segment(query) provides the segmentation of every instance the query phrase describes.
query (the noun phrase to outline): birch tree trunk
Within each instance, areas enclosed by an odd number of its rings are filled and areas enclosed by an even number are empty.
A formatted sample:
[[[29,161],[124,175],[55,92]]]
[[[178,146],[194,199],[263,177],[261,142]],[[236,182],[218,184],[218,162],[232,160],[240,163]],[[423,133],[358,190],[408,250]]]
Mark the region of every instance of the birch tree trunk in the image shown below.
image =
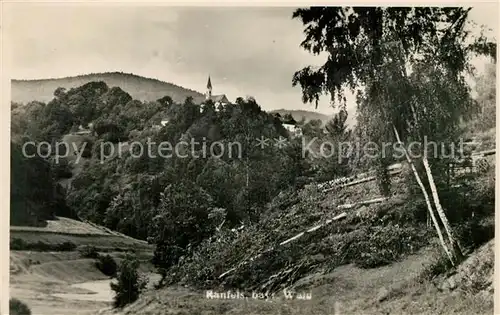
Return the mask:
[[[423,164],[425,169],[432,195],[436,210],[442,222],[447,234],[450,244],[453,256],[458,261],[463,260],[463,253],[459,244],[458,240],[454,237],[452,229],[446,216],[441,205],[439,197],[430,166],[428,162],[427,155],[427,148],[424,148]],[[410,106],[413,116],[415,125],[418,126],[419,122],[413,103],[411,103]]]
[[[422,181],[421,180],[419,175],[413,162],[409,156],[407,150],[403,146],[403,149],[406,159],[410,166],[418,184],[424,196],[429,213],[431,219],[437,232],[440,242],[443,248],[451,263],[455,265],[454,257],[448,248],[444,240],[442,232],[434,213],[430,200],[429,196]],[[400,139],[397,129],[393,126],[394,133],[399,144],[403,145]]]
[[[429,184],[434,201],[436,208],[436,210],[442,222],[448,236],[449,241],[451,246],[452,252],[456,260],[460,261],[463,257],[463,253],[460,245],[458,241],[453,234],[451,227],[442,207],[439,198],[436,187],[428,160],[424,154],[423,163],[428,178]]]
[[[249,172],[248,157],[246,159],[246,186],[248,189],[249,183]]]

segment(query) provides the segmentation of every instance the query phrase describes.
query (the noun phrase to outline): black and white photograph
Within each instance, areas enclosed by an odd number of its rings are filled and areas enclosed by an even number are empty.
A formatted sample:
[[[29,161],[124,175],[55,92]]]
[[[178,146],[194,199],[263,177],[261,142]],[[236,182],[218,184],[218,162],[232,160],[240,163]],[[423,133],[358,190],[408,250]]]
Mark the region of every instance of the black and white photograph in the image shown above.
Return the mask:
[[[2,67],[8,87],[10,155],[6,193],[10,209],[4,220],[9,253],[8,294],[1,309],[11,315],[121,315],[144,314],[209,315],[494,314],[496,114],[498,3],[412,4],[358,6],[332,2],[331,6],[236,3],[177,4],[128,2],[3,2],[2,7]]]

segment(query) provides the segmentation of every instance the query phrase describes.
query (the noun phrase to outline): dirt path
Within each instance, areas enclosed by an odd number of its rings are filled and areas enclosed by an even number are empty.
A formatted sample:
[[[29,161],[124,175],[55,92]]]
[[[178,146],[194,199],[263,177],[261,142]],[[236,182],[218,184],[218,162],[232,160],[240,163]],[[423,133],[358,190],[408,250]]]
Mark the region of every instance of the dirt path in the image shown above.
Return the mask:
[[[114,295],[110,287],[111,280],[108,279],[106,280],[91,281],[82,283],[72,284],[71,287],[88,291],[87,293],[64,293],[52,294],[52,296],[72,300],[87,301],[112,302]]]

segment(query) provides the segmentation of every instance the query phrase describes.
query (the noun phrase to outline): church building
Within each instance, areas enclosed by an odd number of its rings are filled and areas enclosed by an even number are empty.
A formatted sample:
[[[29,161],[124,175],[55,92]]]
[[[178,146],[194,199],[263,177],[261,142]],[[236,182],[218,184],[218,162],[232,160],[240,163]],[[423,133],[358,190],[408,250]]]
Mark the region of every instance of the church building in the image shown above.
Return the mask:
[[[217,110],[219,105],[226,105],[230,104],[230,102],[226,96],[225,94],[216,95],[212,95],[212,88],[211,79],[209,75],[207,85],[207,90],[205,94],[205,100],[212,100],[215,106],[216,110]]]

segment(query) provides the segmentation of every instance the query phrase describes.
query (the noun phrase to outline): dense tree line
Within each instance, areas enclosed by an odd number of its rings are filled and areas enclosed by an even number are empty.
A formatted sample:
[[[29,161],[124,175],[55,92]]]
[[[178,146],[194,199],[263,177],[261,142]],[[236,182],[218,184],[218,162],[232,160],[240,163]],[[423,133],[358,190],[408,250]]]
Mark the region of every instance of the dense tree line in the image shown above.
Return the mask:
[[[24,199],[15,189],[11,212],[14,218],[22,212],[17,205],[22,200],[35,201],[56,198],[53,190],[59,190],[58,206],[77,216],[137,238],[146,239],[158,245],[155,261],[158,266],[166,268],[209,235],[221,224],[230,227],[246,221],[258,221],[267,202],[283,190],[300,188],[314,176],[311,165],[319,163],[313,159],[303,159],[300,139],[290,138],[279,117],[263,112],[254,98],[238,98],[235,103],[218,107],[209,101],[201,107],[188,97],[183,104],[175,103],[168,95],[155,102],[143,102],[133,99],[124,91],[116,87],[109,88],[104,82],[93,82],[68,90],[60,88],[55,91],[53,100],[46,104],[35,102],[23,106],[13,105],[13,163],[13,186],[25,185],[19,178],[26,172],[15,163],[43,163],[37,166],[38,175],[30,180],[44,191]],[[54,162],[53,155],[47,159],[21,159],[18,153],[20,144],[27,140],[55,142],[64,139],[67,134],[81,126],[91,125],[92,134],[83,140],[87,142],[86,153],[79,167],[71,157]],[[121,142],[137,141],[146,147],[151,142],[153,157],[146,152],[139,157],[137,151],[124,150],[123,154],[103,160],[113,148],[109,147],[109,142]],[[193,150],[184,146],[180,153],[167,158],[158,155],[158,145],[166,141],[175,147],[180,141],[197,142]],[[316,121],[303,124],[307,136],[327,138]],[[337,117],[330,133],[335,138],[345,133],[344,118]],[[41,213],[47,212],[45,219],[64,212],[57,212],[49,201]],[[167,117],[170,123],[158,130],[151,127]],[[329,177],[342,172],[331,165],[326,165]],[[57,182],[71,177],[66,192]],[[256,140],[262,137],[267,141],[264,147],[257,146]],[[286,139],[282,147],[275,144],[279,138]],[[108,143],[105,151],[101,151],[101,145]],[[211,149],[213,142],[219,142]]]
[[[24,156],[21,145],[15,143],[11,143],[11,200],[10,221],[12,225],[43,225],[47,219],[51,219],[56,215],[60,215],[70,217],[74,217],[74,213],[67,207],[63,188],[56,181],[56,174],[51,166],[50,162],[40,157],[35,156],[31,158]],[[34,152],[27,151],[31,156]]]

